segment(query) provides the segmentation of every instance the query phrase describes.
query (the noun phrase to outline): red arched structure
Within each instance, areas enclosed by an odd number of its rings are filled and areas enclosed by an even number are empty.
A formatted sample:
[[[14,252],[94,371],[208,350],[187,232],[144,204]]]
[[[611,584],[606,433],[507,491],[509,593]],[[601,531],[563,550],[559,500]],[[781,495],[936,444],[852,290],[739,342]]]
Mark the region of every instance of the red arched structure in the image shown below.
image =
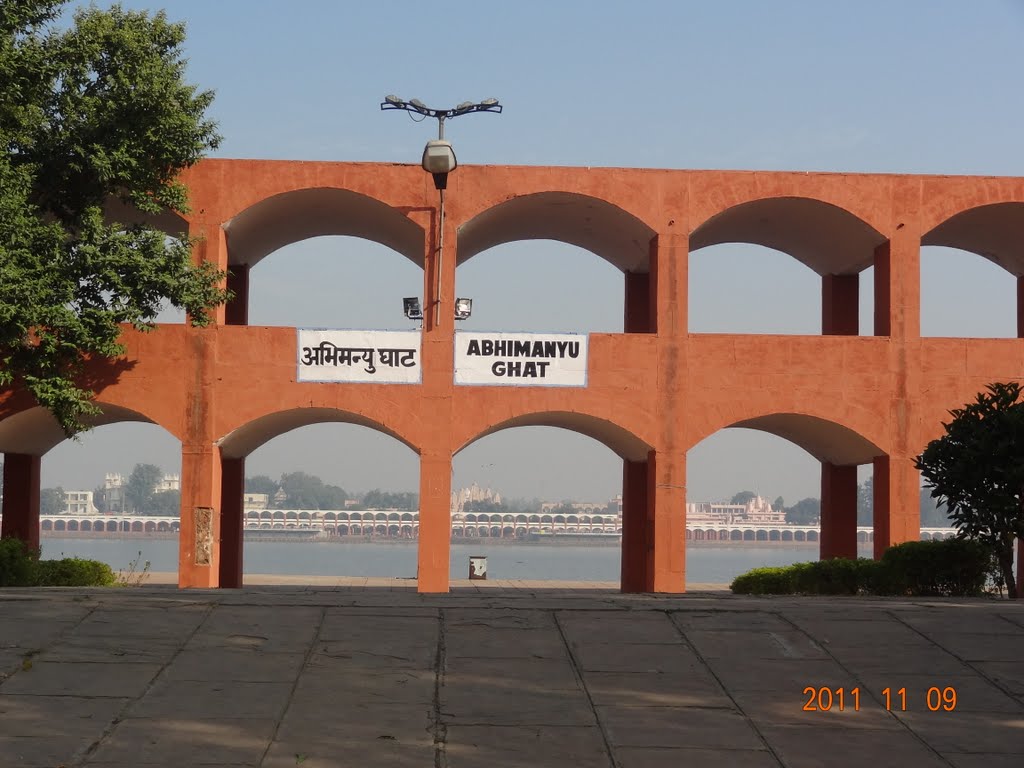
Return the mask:
[[[182,440],[180,586],[237,586],[241,581],[239,497],[246,454],[270,436],[306,423],[343,420],[371,426],[404,441],[420,455],[419,589],[428,593],[448,590],[451,459],[469,441],[511,425],[546,424],[574,429],[604,442],[624,458],[624,590],[684,591],[686,451],[721,427],[742,426],[771,431],[801,445],[822,462],[823,556],[850,555],[855,544],[855,467],[869,461],[875,466],[875,550],[919,536],[919,477],[912,459],[939,431],[947,410],[959,406],[992,380],[1020,378],[1024,369],[1024,341],[920,338],[920,245],[948,245],[983,254],[1020,276],[1024,273],[1024,179],[857,174],[462,166],[450,179],[443,222],[432,180],[419,167],[390,164],[206,160],[183,175],[192,195],[187,231],[201,239],[195,255],[225,268],[238,299],[218,311],[209,329],[165,325],[149,336],[125,330],[126,357],[88,372],[109,420],[140,418],[160,424]],[[295,329],[246,327],[248,267],[288,242],[324,234],[361,236],[389,246],[424,268],[423,306],[446,308],[426,316],[422,336],[422,378],[418,384],[345,384],[297,382]],[[624,334],[591,334],[585,388],[455,386],[453,372],[455,270],[471,255],[501,242],[551,238],[584,247],[623,271]],[[687,325],[689,251],[725,242],[751,242],[786,252],[822,275],[823,334],[810,336],[690,334]],[[0,447],[5,453],[3,534],[27,537],[38,528],[38,459],[59,438],[21,391],[0,391]],[[874,266],[874,336],[857,336],[857,274]]]

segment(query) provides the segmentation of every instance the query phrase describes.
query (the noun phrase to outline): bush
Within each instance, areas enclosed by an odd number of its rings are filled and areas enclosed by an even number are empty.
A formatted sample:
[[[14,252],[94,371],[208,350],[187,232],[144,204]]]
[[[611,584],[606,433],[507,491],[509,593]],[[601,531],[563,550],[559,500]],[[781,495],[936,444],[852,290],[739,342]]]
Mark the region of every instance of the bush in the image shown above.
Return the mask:
[[[76,558],[66,558],[59,560],[44,560],[38,562],[38,585],[43,586],[79,587],[88,586],[109,586],[115,583],[116,577],[109,565],[98,561]]]
[[[12,538],[2,538],[0,542],[0,587],[7,586],[32,586],[35,582],[35,575],[39,554],[38,550],[30,550],[20,539]]]
[[[880,560],[862,559],[835,559],[794,564],[786,567],[758,568],[737,577],[730,585],[734,594],[888,595],[915,596],[976,596],[982,594],[992,572],[992,554],[984,545],[970,540],[952,539],[944,541],[907,542],[887,549]]]
[[[881,558],[888,580],[885,591],[890,594],[922,596],[976,596],[982,594],[990,575],[992,556],[991,551],[981,542],[963,539],[951,539],[942,541],[923,541],[907,542],[887,549]]]
[[[737,594],[790,594],[794,592],[794,575],[792,567],[764,567],[752,570],[737,577],[731,584],[731,590]]]
[[[30,549],[18,538],[0,539],[0,587],[53,586],[108,586],[114,584],[116,577],[108,565],[98,561],[75,558],[67,558],[59,560],[39,560],[39,551]]]

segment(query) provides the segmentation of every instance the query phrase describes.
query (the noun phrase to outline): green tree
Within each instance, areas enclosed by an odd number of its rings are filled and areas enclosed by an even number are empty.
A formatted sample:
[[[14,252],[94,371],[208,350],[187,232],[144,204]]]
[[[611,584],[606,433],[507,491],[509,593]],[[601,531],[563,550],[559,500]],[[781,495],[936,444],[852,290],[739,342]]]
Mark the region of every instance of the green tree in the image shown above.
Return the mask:
[[[163,476],[163,472],[158,466],[150,464],[136,464],[131,473],[126,483],[124,492],[127,511],[134,513],[148,513],[155,488]]]
[[[745,490],[737,493],[733,496],[730,502],[731,505],[745,505],[757,497],[757,494],[749,490]]]
[[[148,512],[155,515],[178,516],[180,513],[181,497],[180,491],[173,489],[152,494],[148,507]]]
[[[107,492],[104,486],[97,486],[93,492],[93,503],[99,513],[106,513],[110,511],[107,496]]]
[[[344,509],[348,495],[345,490],[335,485],[328,484],[324,484],[318,496],[318,509],[333,509],[335,510]]]
[[[1024,540],[1024,405],[1021,401],[1021,385],[1015,382],[990,384],[973,402],[951,412],[952,420],[944,425],[946,435],[930,443],[917,459],[916,464],[933,496],[944,503],[960,536],[980,541],[991,548],[997,560],[1010,598],[1017,597],[1017,587],[1013,570],[1015,541]]]
[[[820,519],[820,500],[816,498],[805,498],[786,510],[786,522],[790,524],[803,525],[815,525],[819,523]]]
[[[245,493],[266,494],[272,499],[278,488],[278,483],[266,475],[257,475],[245,479]]]
[[[87,359],[112,360],[124,351],[119,342],[123,323],[148,331],[165,302],[187,310],[196,325],[209,323],[209,310],[226,299],[221,274],[212,263],[192,264],[192,240],[155,229],[150,223],[167,211],[187,213],[187,194],[176,175],[220,142],[213,123],[204,117],[213,95],[184,82],[183,25],[170,23],[164,14],[90,7],[76,11],[70,26],[56,24],[68,0],[18,0],[0,5],[0,372],[0,387],[21,384],[54,416],[68,437],[87,427],[83,419],[97,412],[83,367]]]
[[[280,485],[287,497],[285,504],[289,509],[319,509],[319,502],[324,485],[320,478],[303,472],[284,473],[281,477]]]
[[[392,509],[406,511],[415,510],[418,503],[418,495],[411,493],[393,493],[374,489],[363,496],[362,505],[364,509]]]
[[[784,499],[781,495],[775,499],[772,505],[773,509],[779,511],[785,511],[785,504]]]
[[[873,477],[869,477],[857,486],[857,524],[860,526],[873,526]]]
[[[63,513],[66,507],[66,494],[62,487],[46,488],[40,490],[40,513],[46,515],[55,515]]]

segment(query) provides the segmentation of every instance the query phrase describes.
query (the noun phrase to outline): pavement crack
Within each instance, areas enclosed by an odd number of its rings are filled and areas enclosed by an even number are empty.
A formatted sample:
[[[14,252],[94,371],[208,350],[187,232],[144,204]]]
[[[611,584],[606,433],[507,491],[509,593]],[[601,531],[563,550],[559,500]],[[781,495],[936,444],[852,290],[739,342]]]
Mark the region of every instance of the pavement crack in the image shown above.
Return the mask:
[[[678,612],[665,611],[669,621],[685,645],[689,647],[700,663],[715,680],[725,695],[732,703],[733,708],[739,713],[761,741],[765,748],[780,765],[785,765],[781,758],[752,717],[748,715],[694,643],[687,637],[686,633],[677,620]]]
[[[263,766],[286,718],[303,672],[309,667],[310,661],[320,643],[320,638],[326,618],[328,608],[325,606],[320,608],[320,614],[315,633],[304,656],[303,664],[301,665],[287,697],[287,701],[275,725],[273,732],[259,761],[258,765]]]
[[[138,696],[128,699],[125,704],[109,723],[97,739],[89,745],[79,757],[70,764],[69,768],[83,765],[100,747],[110,736],[118,725],[124,720],[127,713],[133,705],[147,695],[188,643],[199,631],[202,626],[208,619],[213,609],[214,605],[210,603],[203,618],[182,642],[171,656],[154,675],[144,689]]]
[[[434,761],[434,768],[447,768],[447,727],[444,722],[441,702],[443,689],[445,682],[447,659],[446,636],[446,618],[444,609],[438,609],[438,638],[434,664],[435,680],[434,687],[432,713],[432,728],[435,748]]]
[[[607,757],[611,768],[616,768],[617,764],[614,757],[610,737],[604,724],[598,714],[594,700],[584,678],[581,664],[566,635],[557,611],[552,611],[552,617],[568,655],[579,688],[584,692],[590,709],[596,723],[605,747]]]

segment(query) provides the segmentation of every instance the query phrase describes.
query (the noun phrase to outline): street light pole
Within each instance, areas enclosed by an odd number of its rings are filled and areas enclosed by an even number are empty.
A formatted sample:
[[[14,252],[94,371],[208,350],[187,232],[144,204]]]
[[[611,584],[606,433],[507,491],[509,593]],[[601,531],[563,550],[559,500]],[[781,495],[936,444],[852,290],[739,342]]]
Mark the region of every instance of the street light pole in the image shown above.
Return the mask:
[[[381,111],[394,110],[401,110],[421,116],[420,120],[430,117],[438,120],[438,139],[429,141],[424,149],[421,164],[424,170],[432,175],[436,188],[439,192],[439,228],[435,310],[434,324],[438,326],[440,319],[443,255],[444,249],[444,205],[448,174],[457,168],[457,160],[451,144],[444,139],[444,120],[476,112],[502,113],[502,106],[497,99],[491,98],[478,103],[464,102],[451,109],[439,109],[427,107],[423,102],[417,99],[406,101],[394,95],[388,95],[380,105]]]

